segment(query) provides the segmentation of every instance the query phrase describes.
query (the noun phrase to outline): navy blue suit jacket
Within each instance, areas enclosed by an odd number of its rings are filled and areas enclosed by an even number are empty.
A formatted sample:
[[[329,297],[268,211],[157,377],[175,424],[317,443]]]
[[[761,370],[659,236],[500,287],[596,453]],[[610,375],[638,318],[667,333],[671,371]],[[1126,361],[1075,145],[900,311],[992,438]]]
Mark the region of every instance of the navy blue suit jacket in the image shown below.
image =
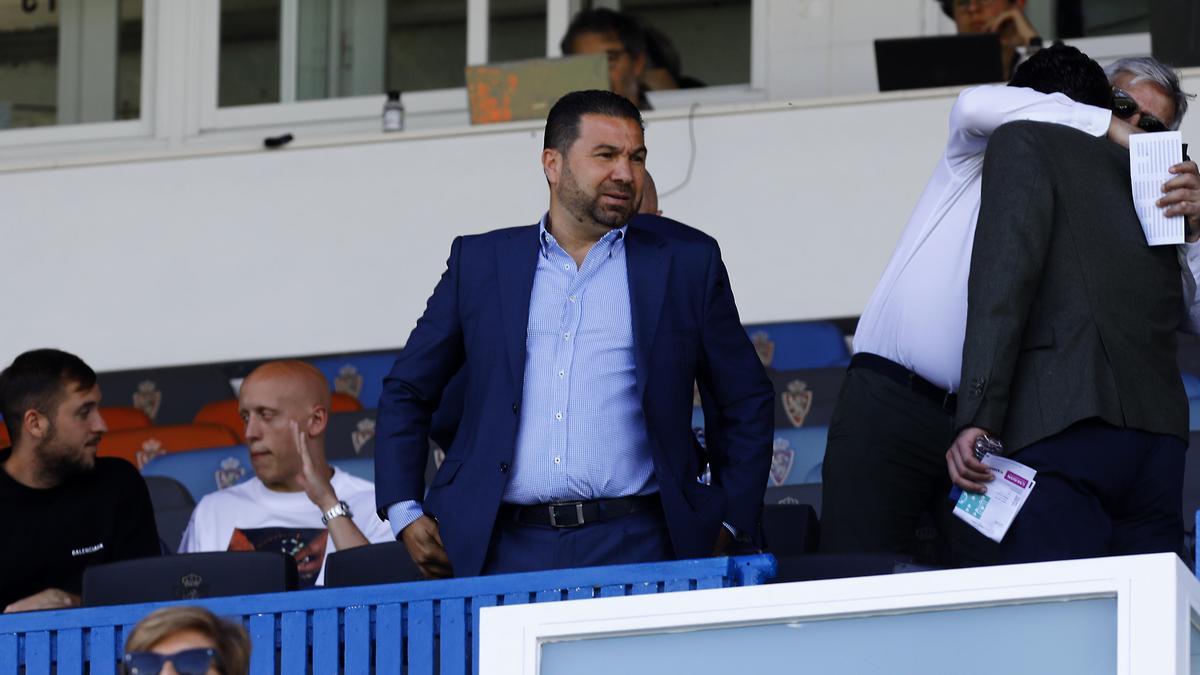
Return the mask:
[[[528,312],[539,247],[537,224],[456,238],[444,273],[385,383],[378,411],[376,446],[376,496],[380,510],[403,500],[423,500],[425,513],[438,518],[440,533],[457,576],[471,576],[481,571],[513,459],[525,367]],[[664,512],[676,556],[683,558],[710,555],[723,520],[744,533],[755,530],[772,457],[773,389],[740,323],[718,246],[711,237],[668,219],[640,217],[630,223],[625,242],[635,348],[636,375]],[[457,373],[463,380],[462,416],[444,460],[425,495],[424,477],[431,419],[449,382]],[[699,382],[706,396],[706,415],[718,417],[708,429],[720,429],[714,486],[697,483],[699,468],[691,428],[694,382]]]

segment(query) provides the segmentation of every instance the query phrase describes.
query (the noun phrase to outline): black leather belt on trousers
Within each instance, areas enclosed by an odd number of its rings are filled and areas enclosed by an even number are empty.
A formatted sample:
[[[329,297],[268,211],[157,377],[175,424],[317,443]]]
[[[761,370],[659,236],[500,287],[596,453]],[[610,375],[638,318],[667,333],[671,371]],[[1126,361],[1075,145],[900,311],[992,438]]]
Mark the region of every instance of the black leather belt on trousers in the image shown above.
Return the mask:
[[[862,368],[878,373],[927,398],[952,415],[956,409],[957,396],[935,385],[914,372],[907,369],[901,365],[877,355],[863,352],[855,354],[850,361],[849,369]]]
[[[530,505],[502,504],[501,509],[501,517],[521,524],[569,528],[577,527],[590,523],[608,520],[655,508],[660,506],[660,500],[657,494],[586,501],[558,502],[547,504]]]

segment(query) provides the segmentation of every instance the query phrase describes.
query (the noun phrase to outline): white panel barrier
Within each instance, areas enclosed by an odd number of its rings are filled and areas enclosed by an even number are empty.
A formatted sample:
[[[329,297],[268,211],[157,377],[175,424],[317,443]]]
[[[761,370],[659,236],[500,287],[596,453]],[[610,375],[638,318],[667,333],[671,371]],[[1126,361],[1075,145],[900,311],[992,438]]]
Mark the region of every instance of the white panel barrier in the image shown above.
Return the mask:
[[[1200,671],[1200,583],[1173,553],[918,573],[562,603],[484,608],[481,620],[481,675],[588,675],[606,673],[629,675],[672,672],[702,675],[725,673],[886,673],[896,675],[963,672],[975,675],[1044,674],[1183,675]]]

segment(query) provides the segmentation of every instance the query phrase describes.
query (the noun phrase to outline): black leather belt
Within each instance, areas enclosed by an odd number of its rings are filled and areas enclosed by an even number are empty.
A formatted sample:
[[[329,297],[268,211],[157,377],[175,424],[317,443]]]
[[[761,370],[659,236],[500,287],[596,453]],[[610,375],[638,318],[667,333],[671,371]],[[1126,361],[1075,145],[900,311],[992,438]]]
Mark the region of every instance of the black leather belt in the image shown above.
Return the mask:
[[[907,369],[903,366],[883,357],[869,353],[862,352],[856,354],[852,357],[849,365],[849,369],[860,368],[867,369],[882,375],[915,392],[929,399],[946,412],[953,414],[956,409],[957,395],[935,385],[914,372]]]
[[[656,494],[648,495],[586,501],[558,502],[547,504],[527,505],[505,504],[501,505],[501,517],[521,524],[568,528],[578,527],[590,523],[608,520],[655,508],[661,508],[660,497]]]

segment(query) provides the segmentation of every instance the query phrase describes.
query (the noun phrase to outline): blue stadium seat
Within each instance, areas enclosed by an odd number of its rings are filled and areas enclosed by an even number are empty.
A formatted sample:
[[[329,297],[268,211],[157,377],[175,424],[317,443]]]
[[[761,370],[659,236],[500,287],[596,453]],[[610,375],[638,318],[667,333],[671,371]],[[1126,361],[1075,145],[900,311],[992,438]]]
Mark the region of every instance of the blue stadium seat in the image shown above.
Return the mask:
[[[205,495],[219,489],[242,483],[254,476],[247,446],[237,445],[228,447],[178,452],[155,457],[142,467],[142,474],[149,476],[163,476],[175,479],[184,485],[197,502]]]
[[[1200,431],[1200,377],[1190,373],[1184,372],[1182,376],[1186,394],[1188,398],[1189,408],[1189,431]]]
[[[850,355],[843,333],[834,323],[822,321],[803,321],[768,324],[752,324],[745,327],[764,365],[777,370],[787,370],[847,365]]]
[[[325,435],[326,441],[326,457],[331,462],[341,459],[353,459],[359,457],[373,457],[374,453],[375,424],[376,414],[374,409],[350,412],[331,413]]]
[[[360,457],[358,458],[330,459],[329,464],[339,470],[374,483],[375,466],[374,458],[370,457]]]
[[[356,397],[368,409],[373,409],[377,407],[382,390],[383,379],[390,371],[398,354],[394,351],[380,352],[308,359],[310,363],[319,369],[328,379],[333,390]]]
[[[820,483],[822,467],[828,431],[827,427],[817,426],[791,429],[776,429],[774,433],[774,454],[768,486],[773,487],[788,485]]]

